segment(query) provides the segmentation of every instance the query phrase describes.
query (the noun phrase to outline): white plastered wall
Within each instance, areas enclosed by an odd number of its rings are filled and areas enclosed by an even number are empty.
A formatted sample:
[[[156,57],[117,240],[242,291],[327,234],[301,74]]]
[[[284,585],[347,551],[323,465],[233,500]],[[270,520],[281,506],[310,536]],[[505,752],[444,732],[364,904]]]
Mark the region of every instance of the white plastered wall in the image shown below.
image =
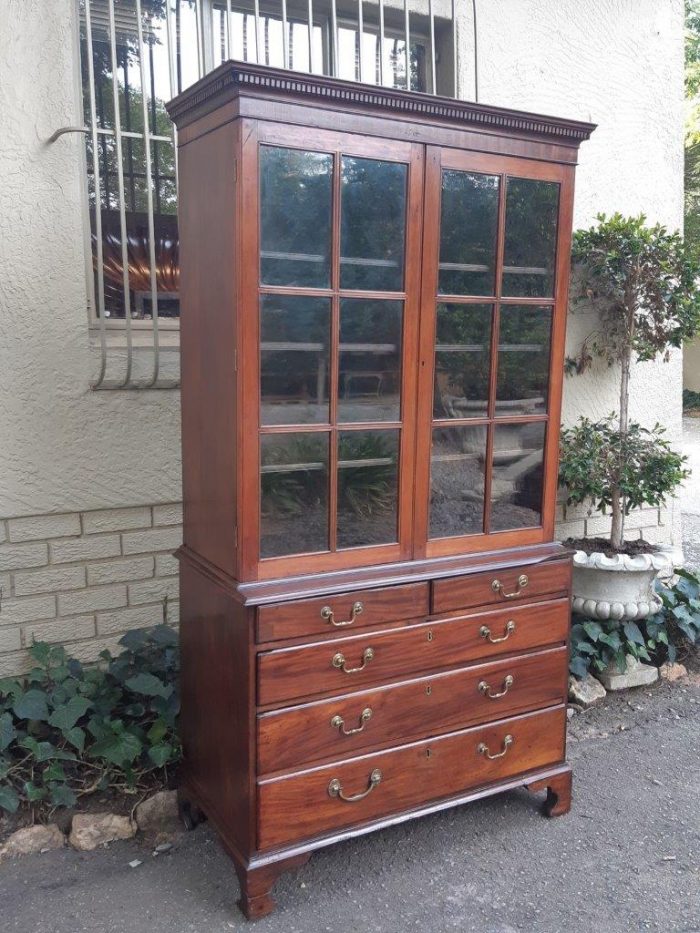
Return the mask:
[[[48,146],[46,140],[58,127],[81,123],[75,0],[0,0],[0,483],[0,583],[5,597],[0,618],[0,654],[6,658],[5,672],[18,664],[37,619],[60,635],[62,613],[76,643],[115,634],[132,624],[144,624],[140,600],[153,606],[153,621],[167,584],[156,581],[175,572],[165,558],[178,533],[158,528],[180,518],[166,505],[180,498],[179,393],[174,391],[92,392],[89,386],[98,364],[88,336],[81,136],[69,135]],[[675,228],[682,222],[683,48],[683,3],[677,0],[479,0],[479,97],[482,102],[598,122],[599,128],[581,150],[574,222],[589,225],[598,211],[642,212]],[[680,439],[682,366],[679,352],[669,362],[636,366],[632,383],[632,415],[645,423],[664,422],[673,441]],[[565,383],[564,421],[570,424],[581,412],[598,417],[617,407],[615,373],[601,368]],[[472,0],[457,0],[462,97],[473,99]],[[655,530],[658,538],[679,537],[679,518],[672,509]],[[569,321],[569,350],[573,352],[591,323],[575,316]],[[82,594],[76,605],[62,592],[59,578]],[[97,567],[91,562],[105,559],[113,564]],[[100,617],[115,610],[124,615]]]
[[[591,226],[597,213],[645,214],[650,222],[662,222],[674,230],[683,227],[683,0],[505,0],[499,3],[477,0],[479,101],[598,123],[591,140],[581,145],[576,184],[575,227]],[[635,365],[631,385],[631,416],[649,427],[658,421],[667,428],[669,438],[677,445],[681,437],[682,352],[674,351],[670,361]],[[617,372],[599,364],[589,374],[565,380],[563,422],[570,424],[582,414],[597,417],[618,409]],[[460,4],[461,96],[474,96],[473,27],[470,2]],[[595,323],[584,315],[572,314],[567,329],[567,352],[573,355]],[[672,504],[667,527],[677,543],[680,537],[680,516]]]
[[[0,341],[0,517],[173,501],[180,498],[179,393],[171,391],[91,392],[89,384],[96,372],[96,359],[88,343],[83,183],[79,166],[84,137],[72,133],[47,146],[46,140],[60,126],[81,124],[75,0],[0,0]]]

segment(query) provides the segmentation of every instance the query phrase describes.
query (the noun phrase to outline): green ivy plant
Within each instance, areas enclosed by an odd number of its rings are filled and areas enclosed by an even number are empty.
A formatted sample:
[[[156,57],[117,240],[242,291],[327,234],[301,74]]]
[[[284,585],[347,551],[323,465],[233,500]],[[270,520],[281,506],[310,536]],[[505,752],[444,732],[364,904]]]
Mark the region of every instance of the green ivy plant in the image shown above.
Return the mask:
[[[680,347],[700,331],[700,257],[678,232],[670,232],[662,225],[647,225],[645,216],[625,217],[618,212],[610,217],[600,213],[597,225],[573,234],[572,259],[575,269],[572,301],[576,304],[582,301],[596,309],[600,326],[585,339],[576,357],[568,360],[570,371],[585,372],[596,357],[620,368],[619,409],[616,428],[620,438],[611,446],[609,477],[609,501],[612,514],[611,545],[621,551],[624,541],[624,518],[629,509],[626,502],[627,490],[615,479],[625,460],[612,463],[616,452],[629,451],[628,436],[631,430],[639,433],[639,426],[629,423],[629,383],[632,362],[669,358],[670,347]],[[638,458],[638,470],[641,480],[647,471],[645,460]],[[647,447],[658,460],[658,443]],[[576,488],[569,487],[570,496],[579,496]]]
[[[36,642],[29,651],[35,665],[26,677],[0,679],[0,809],[14,813],[22,804],[44,815],[59,807],[73,807],[81,797],[109,788],[135,795],[151,786],[168,781],[168,773],[179,760],[178,716],[179,712],[179,650],[175,631],[164,624],[149,630],[132,630],[119,640],[124,650],[115,657],[102,651],[100,665],[86,666],[68,655],[63,647]]]
[[[676,570],[676,583],[669,587],[658,582],[656,587],[662,601],[662,608],[657,614],[642,620],[620,623],[616,621],[602,622],[587,620],[576,622],[571,629],[570,671],[577,677],[584,677],[589,670],[601,671],[614,662],[621,671],[625,669],[626,655],[655,664],[677,660],[679,647],[700,646],[700,575],[687,570]]]

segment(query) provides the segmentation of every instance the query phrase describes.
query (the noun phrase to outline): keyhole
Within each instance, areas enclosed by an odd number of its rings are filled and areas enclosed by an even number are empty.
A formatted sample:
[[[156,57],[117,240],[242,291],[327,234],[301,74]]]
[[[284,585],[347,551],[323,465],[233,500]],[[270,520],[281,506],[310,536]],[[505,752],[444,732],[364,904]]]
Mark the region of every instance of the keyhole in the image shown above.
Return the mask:
[[[426,750],[426,757],[429,758],[432,756],[432,752],[430,748],[429,748],[427,749]]]
[[[428,685],[425,689],[425,691],[426,695],[430,696],[432,693],[432,686]]]
[[[427,634],[427,640],[429,641],[433,641],[433,633],[431,629]]]

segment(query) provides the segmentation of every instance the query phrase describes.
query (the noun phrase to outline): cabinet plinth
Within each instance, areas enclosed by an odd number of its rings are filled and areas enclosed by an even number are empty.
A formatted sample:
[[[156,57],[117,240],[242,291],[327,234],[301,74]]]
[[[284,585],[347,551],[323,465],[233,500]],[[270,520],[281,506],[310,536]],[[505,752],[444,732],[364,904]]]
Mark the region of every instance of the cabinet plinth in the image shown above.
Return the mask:
[[[553,539],[574,171],[577,149],[592,125],[229,62],[168,105],[178,126],[184,542],[180,551],[183,769],[182,812],[208,816],[236,865],[244,915],[257,918],[273,910],[271,888],[281,872],[301,865],[317,847],[518,786],[547,791],[546,813],[557,816],[570,806],[571,774],[564,757],[571,558]]]

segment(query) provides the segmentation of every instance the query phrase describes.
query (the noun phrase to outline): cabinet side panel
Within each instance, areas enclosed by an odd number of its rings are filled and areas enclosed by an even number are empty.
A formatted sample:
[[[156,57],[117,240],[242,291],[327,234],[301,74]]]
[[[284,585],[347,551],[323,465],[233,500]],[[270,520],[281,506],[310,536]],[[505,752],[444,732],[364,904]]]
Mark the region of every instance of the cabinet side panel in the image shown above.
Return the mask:
[[[253,685],[249,656],[251,628],[246,610],[218,585],[182,560],[180,571],[181,611],[180,641],[181,647],[181,688],[182,698],[181,727],[185,784],[190,786],[197,800],[230,846],[246,857],[250,854],[254,841],[253,797],[251,771],[254,766],[253,738],[251,729]]]
[[[181,321],[181,347],[184,544],[232,576],[236,574],[236,344],[236,267],[234,253],[236,123],[231,123],[179,147],[179,194]]]

